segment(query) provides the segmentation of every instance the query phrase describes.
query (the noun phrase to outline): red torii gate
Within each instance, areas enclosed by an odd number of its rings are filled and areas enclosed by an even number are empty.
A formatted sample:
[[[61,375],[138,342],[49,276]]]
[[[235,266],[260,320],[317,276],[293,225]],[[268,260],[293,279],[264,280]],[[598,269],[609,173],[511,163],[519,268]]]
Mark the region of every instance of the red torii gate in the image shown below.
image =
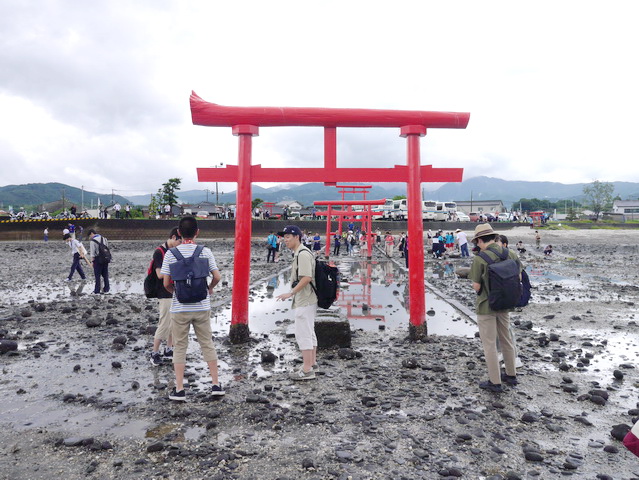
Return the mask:
[[[328,206],[327,212],[319,212],[318,215],[327,215],[325,256],[330,257],[330,247],[332,234],[331,227],[331,216],[339,216],[339,226],[338,233],[341,234],[342,221],[344,217],[355,216],[361,216],[361,219],[353,219],[354,222],[361,222],[362,226],[366,228],[367,257],[372,258],[372,216],[383,215],[383,212],[372,212],[372,205],[383,205],[386,200],[353,200],[349,201],[341,200],[333,201],[315,201],[314,205],[324,205]],[[353,212],[350,207],[354,205],[361,205],[365,207],[364,211]],[[332,210],[332,205],[341,205],[348,206],[348,210]]]
[[[372,185],[336,185],[336,189],[337,187],[342,196],[342,201],[345,201],[346,194],[363,194],[363,200],[366,200],[368,190],[372,189]],[[342,230],[344,217],[340,216],[338,220],[338,230],[339,234],[342,234]],[[352,207],[350,204],[347,209],[350,213],[352,211]]]
[[[423,249],[423,230],[421,200],[421,182],[462,182],[462,168],[437,168],[420,164],[420,137],[425,136],[428,128],[466,128],[470,113],[360,109],[277,107],[228,107],[207,102],[192,92],[190,102],[193,124],[205,126],[231,127],[234,135],[239,136],[239,151],[238,166],[228,165],[222,169],[198,168],[198,181],[203,182],[237,182],[236,234],[230,339],[234,343],[249,341],[248,315],[250,272],[251,224],[251,186],[253,182],[323,182],[327,185],[335,185],[339,182],[407,182],[409,249],[411,267],[409,271],[409,286],[412,299],[410,307],[410,338],[417,339],[426,336]],[[252,149],[252,137],[259,135],[259,126],[305,126],[324,127],[324,168],[263,168],[259,165],[251,165]],[[400,136],[407,138],[407,166],[396,165],[392,168],[337,168],[337,127],[379,127],[400,129]]]
[[[261,205],[263,209],[268,210],[269,210],[269,216],[272,216],[273,214],[273,209],[275,205],[275,203],[273,202],[263,202]]]

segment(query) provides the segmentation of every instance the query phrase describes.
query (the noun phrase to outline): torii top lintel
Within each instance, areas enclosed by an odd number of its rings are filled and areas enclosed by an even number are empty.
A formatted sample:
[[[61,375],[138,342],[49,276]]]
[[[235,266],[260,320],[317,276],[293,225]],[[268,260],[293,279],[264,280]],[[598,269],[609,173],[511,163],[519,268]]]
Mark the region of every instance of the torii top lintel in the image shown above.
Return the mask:
[[[308,126],[331,127],[399,127],[410,125],[419,125],[429,128],[454,128],[465,129],[469,121],[470,113],[421,111],[332,108],[272,107],[245,107],[223,106],[205,101],[192,91],[190,102],[193,124],[203,126],[230,127],[243,124],[267,127],[272,126]]]
[[[190,100],[193,124],[205,126],[234,127],[234,134],[240,133],[256,135],[259,126],[318,126],[326,128],[324,168],[262,168],[260,164],[250,166],[250,177],[252,182],[323,182],[327,185],[334,185],[338,182],[406,182],[408,178],[408,166],[396,165],[391,168],[337,168],[335,127],[402,127],[402,133],[425,135],[425,128],[466,128],[470,113],[358,109],[279,107],[236,107],[222,106],[205,101],[192,92]],[[430,165],[419,165],[421,182],[462,182],[463,168],[434,168]],[[199,182],[238,182],[238,166],[228,165],[223,169],[197,168]]]

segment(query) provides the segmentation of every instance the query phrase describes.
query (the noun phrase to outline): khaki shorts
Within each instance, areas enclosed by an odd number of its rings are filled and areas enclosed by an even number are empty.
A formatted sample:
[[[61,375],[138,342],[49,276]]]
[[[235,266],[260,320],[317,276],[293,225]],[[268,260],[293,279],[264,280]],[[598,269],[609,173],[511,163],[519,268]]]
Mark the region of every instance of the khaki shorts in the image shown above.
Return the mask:
[[[206,362],[217,362],[217,354],[213,342],[210,315],[210,310],[205,311],[172,313],[171,318],[174,348],[173,363],[182,364],[186,364],[186,355],[188,344],[188,336],[192,324],[194,330],[202,352],[203,358]]]
[[[167,340],[171,334],[171,315],[170,310],[172,298],[159,298],[159,322],[154,337],[156,339],[163,340]]]

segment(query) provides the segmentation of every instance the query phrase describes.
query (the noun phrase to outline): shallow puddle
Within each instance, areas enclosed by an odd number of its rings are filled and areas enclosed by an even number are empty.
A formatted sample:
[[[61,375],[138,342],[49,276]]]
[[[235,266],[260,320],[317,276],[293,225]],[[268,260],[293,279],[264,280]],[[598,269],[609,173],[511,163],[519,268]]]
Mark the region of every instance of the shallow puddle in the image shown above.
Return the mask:
[[[342,275],[342,283],[338,299],[330,310],[338,310],[348,318],[352,329],[360,329],[368,331],[385,331],[408,330],[409,320],[409,293],[407,273],[390,261],[368,261],[348,258],[338,260],[337,266]],[[275,300],[277,296],[290,290],[290,270],[271,277],[265,284],[253,290],[252,300],[249,305],[249,324],[252,332],[265,333],[285,329],[293,323],[293,313],[290,308],[291,300],[280,302]],[[469,321],[462,319],[460,314],[450,305],[426,290],[426,302],[428,334],[453,335],[473,337],[477,327]],[[221,329],[230,323],[230,307],[218,313]]]

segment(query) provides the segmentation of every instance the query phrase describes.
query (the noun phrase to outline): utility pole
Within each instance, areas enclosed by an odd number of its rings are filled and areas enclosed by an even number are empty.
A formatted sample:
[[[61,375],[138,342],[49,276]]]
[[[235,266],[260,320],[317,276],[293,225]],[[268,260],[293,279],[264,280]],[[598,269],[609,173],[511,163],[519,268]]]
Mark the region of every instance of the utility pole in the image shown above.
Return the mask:
[[[63,187],[62,190],[62,210],[64,214],[65,208],[65,187]]]
[[[81,189],[82,187],[81,200],[81,212],[85,211],[84,210],[84,187],[82,184]]]
[[[219,182],[215,182],[216,200],[216,209],[219,202],[218,183]],[[213,167],[217,169],[219,167],[223,166],[223,162],[220,162],[220,163],[213,166]]]
[[[114,202],[114,190],[112,187],[111,203],[113,206]]]

